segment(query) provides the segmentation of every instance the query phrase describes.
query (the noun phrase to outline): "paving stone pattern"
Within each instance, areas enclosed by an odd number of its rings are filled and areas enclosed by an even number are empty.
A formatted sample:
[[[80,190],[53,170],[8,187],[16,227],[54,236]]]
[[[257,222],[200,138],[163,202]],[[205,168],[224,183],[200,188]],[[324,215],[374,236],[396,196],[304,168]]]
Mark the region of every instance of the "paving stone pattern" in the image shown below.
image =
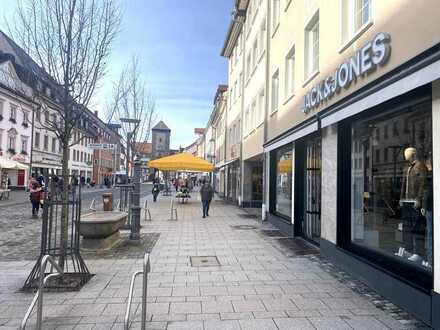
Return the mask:
[[[151,252],[151,271],[149,275],[147,316],[149,329],[327,329],[418,329],[427,327],[375,293],[361,283],[318,256],[317,249],[298,239],[288,243],[276,233],[276,229],[269,224],[261,224],[252,218],[239,216],[244,210],[218,202],[213,203],[209,219],[201,219],[200,206],[194,198],[186,205],[178,204],[179,221],[169,221],[169,199],[161,196],[158,203],[150,203],[153,222],[143,222],[142,233],[153,240],[159,238]],[[79,292],[57,293],[45,293],[44,329],[122,329],[130,279],[133,272],[142,268],[142,258],[136,254],[122,253],[104,259],[98,256],[86,257],[87,265],[96,276]],[[8,260],[2,255],[0,270],[0,329],[17,329],[26,309],[32,298],[32,294],[18,292],[35,260]],[[136,284],[132,310],[132,329],[140,329],[141,280]],[[217,256],[221,266],[191,267],[190,256]],[[254,229],[236,230],[232,226],[253,225]],[[29,329],[36,323],[34,316],[29,322]],[[5,249],[0,249],[0,254],[6,253],[6,257],[10,256]],[[2,218],[1,223],[7,222]]]

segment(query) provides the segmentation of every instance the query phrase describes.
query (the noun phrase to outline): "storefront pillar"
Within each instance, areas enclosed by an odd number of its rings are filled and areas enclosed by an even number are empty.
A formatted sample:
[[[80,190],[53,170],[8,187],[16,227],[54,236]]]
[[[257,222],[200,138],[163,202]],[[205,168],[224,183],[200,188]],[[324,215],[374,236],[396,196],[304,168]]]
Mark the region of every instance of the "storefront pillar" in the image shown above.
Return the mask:
[[[326,240],[336,245],[337,221],[337,195],[336,191],[337,183],[337,141],[338,137],[337,132],[337,125],[334,125],[324,128],[322,132],[322,178],[321,201],[321,212],[322,216],[321,225],[321,237]]]

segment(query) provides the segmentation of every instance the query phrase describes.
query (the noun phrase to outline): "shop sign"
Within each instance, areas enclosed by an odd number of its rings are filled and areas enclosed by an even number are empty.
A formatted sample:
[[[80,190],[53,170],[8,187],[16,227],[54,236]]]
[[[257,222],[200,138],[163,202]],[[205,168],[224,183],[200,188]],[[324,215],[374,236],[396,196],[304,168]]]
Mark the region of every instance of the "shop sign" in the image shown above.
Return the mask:
[[[12,160],[24,163],[27,163],[27,157],[23,155],[17,154],[13,156],[12,155],[11,160]]]
[[[116,146],[115,144],[101,143],[90,143],[86,146],[89,148],[95,150],[113,150],[117,147]]]
[[[329,100],[343,88],[348,89],[352,82],[355,83],[360,76],[365,76],[374,71],[377,67],[385,65],[389,58],[391,53],[391,45],[390,47],[391,38],[389,34],[381,32],[376,35],[374,39],[366,44],[350,58],[336,69],[335,73],[325,79],[320,83],[312,88],[306,95],[304,99],[304,106],[302,111],[307,114],[313,109],[318,107],[324,102]]]

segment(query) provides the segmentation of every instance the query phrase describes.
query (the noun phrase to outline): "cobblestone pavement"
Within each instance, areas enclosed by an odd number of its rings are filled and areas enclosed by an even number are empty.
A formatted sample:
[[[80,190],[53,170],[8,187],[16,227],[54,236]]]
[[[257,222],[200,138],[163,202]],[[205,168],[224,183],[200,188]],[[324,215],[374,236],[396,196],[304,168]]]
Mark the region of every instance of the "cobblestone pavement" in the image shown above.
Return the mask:
[[[143,222],[142,232],[159,238],[151,253],[151,272],[149,276],[147,316],[147,329],[280,329],[407,329],[426,328],[419,322],[319,256],[319,250],[299,239],[290,241],[269,224],[261,224],[238,208],[214,202],[209,219],[201,219],[199,206],[195,198],[187,205],[178,204],[179,221],[169,221],[169,200],[161,196],[159,202],[151,205],[152,222]],[[81,291],[64,293],[45,293],[44,329],[122,329],[130,278],[134,271],[141,269],[142,258],[121,258],[86,258],[87,265],[95,275]],[[33,261],[2,261],[0,265],[0,314],[0,329],[16,329],[31,299],[33,294],[18,292],[33,265]],[[140,286],[136,286],[136,293],[132,310],[132,329],[140,329]],[[220,266],[197,266],[191,263],[191,256],[217,256]],[[30,326],[36,323],[34,318],[29,321]]]
[[[25,204],[11,205],[0,205],[0,260],[34,260],[38,255],[40,249],[41,233],[41,210],[39,219],[31,218],[31,207],[28,200]],[[86,191],[82,197],[82,212],[85,213],[89,212],[89,207],[93,198],[96,198],[96,209],[102,208],[102,193],[108,191],[114,190],[96,190],[92,191]],[[141,192],[144,196],[150,193],[151,186],[144,183],[141,187]],[[115,195],[115,203],[117,196],[116,191],[114,191]]]

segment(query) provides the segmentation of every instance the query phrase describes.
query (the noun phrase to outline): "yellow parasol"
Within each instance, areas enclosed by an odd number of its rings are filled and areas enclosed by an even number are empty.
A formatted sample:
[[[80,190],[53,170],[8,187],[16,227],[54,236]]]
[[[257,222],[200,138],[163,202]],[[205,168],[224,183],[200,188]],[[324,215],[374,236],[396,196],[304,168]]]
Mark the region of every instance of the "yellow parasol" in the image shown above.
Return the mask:
[[[278,162],[278,171],[281,173],[291,173],[293,169],[292,160],[292,158],[286,158],[288,159],[283,159]]]
[[[148,165],[151,168],[156,168],[162,171],[188,171],[211,172],[215,170],[213,164],[201,158],[196,157],[189,153],[181,153],[177,154],[150,161]]]

